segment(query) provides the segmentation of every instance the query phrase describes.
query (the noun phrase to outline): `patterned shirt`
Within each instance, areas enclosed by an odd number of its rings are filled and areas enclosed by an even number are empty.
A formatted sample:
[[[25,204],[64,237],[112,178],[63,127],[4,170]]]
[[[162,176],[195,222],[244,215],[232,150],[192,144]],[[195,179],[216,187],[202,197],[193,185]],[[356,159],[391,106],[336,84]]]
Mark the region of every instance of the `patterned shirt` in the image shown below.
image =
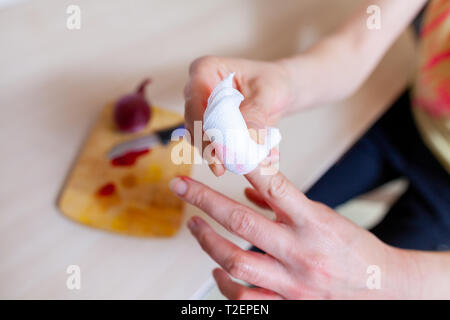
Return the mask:
[[[426,12],[420,37],[420,57],[417,75],[413,92],[413,114],[420,132],[426,144],[443,166],[450,174],[450,0],[432,0]]]

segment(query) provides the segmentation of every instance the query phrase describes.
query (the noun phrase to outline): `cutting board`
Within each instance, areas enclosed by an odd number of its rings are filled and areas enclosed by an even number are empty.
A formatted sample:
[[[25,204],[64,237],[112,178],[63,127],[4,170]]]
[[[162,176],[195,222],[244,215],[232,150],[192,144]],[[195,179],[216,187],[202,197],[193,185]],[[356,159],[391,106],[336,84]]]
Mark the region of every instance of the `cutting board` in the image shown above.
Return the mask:
[[[173,236],[181,226],[184,203],[174,196],[169,189],[169,181],[176,176],[190,174],[191,166],[186,164],[176,165],[171,161],[172,148],[179,143],[188,143],[184,140],[154,147],[150,150],[136,154],[121,161],[114,161],[107,159],[106,154],[114,145],[143,135],[179,124],[183,122],[183,117],[173,112],[156,107],[152,107],[152,117],[145,129],[136,134],[128,134],[122,133],[117,130],[113,121],[113,103],[105,107],[84,146],[68,178],[60,198],[59,207],[62,213],[70,219],[88,226],[129,235],[146,237],[157,236]]]

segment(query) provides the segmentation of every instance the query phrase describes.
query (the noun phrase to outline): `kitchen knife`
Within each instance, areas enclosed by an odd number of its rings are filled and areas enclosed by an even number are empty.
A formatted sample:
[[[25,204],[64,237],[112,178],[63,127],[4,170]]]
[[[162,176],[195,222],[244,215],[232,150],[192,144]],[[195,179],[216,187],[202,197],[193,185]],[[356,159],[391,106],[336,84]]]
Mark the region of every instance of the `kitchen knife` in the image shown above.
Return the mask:
[[[157,131],[153,133],[140,137],[118,144],[111,148],[107,154],[107,159],[114,159],[126,154],[132,151],[138,151],[148,149],[160,144],[164,145],[168,144],[171,140],[172,134],[176,129],[184,129],[184,123],[179,125]],[[176,136],[180,137],[184,135],[184,131]]]

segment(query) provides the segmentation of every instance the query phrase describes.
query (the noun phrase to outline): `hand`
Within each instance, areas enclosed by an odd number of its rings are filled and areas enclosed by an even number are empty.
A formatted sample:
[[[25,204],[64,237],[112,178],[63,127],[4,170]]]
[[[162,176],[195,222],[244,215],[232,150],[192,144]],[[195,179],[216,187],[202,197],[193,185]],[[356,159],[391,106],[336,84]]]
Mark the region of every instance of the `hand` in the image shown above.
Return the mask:
[[[407,283],[421,283],[413,278],[414,269],[406,251],[387,246],[370,233],[341,216],[325,205],[309,200],[299,191],[280,173],[270,176],[262,176],[257,169],[246,176],[254,188],[246,191],[247,197],[260,206],[274,209],[276,220],[272,221],[249,208],[228,198],[196,181],[183,177],[172,181],[171,188],[180,198],[201,209],[231,232],[250,242],[268,254],[263,254],[244,250],[217,234],[202,218],[194,217],[188,222],[188,226],[205,252],[223,268],[215,269],[213,274],[222,293],[230,299],[308,299],[323,298],[327,299],[374,298],[388,298],[411,297],[414,291],[407,287]],[[370,275],[366,272],[371,265],[379,266],[381,282],[381,290],[370,290],[366,284]],[[229,275],[254,285],[259,288],[249,288],[231,280]]]
[[[190,77],[185,89],[185,115],[186,127],[193,137],[193,127],[194,121],[203,121],[203,114],[207,105],[207,100],[214,87],[231,72],[237,72],[234,79],[236,88],[243,94],[245,98],[240,107],[242,113],[249,129],[259,130],[269,126],[275,125],[283,113],[287,112],[288,107],[294,100],[293,88],[287,72],[281,64],[274,62],[261,62],[239,59],[212,57],[203,57],[194,61],[190,68]],[[224,166],[216,159],[206,159],[211,161],[210,167],[214,174],[220,177],[225,171]],[[203,150],[207,146],[208,142],[203,143]]]

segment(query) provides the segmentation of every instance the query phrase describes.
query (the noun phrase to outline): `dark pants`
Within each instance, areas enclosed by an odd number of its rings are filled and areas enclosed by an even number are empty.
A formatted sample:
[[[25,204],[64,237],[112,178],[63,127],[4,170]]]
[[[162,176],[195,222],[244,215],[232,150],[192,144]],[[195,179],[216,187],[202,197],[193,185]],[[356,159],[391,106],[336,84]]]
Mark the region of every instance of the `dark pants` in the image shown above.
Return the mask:
[[[387,112],[332,168],[325,173],[315,185],[306,193],[309,198],[326,204],[331,207],[335,207],[357,196],[374,189],[391,180],[401,177],[408,179],[409,185],[407,190],[390,209],[385,218],[371,230],[381,240],[393,246],[410,249],[431,250],[450,250],[450,175],[439,163],[422,141],[411,114],[409,92],[405,92]]]

